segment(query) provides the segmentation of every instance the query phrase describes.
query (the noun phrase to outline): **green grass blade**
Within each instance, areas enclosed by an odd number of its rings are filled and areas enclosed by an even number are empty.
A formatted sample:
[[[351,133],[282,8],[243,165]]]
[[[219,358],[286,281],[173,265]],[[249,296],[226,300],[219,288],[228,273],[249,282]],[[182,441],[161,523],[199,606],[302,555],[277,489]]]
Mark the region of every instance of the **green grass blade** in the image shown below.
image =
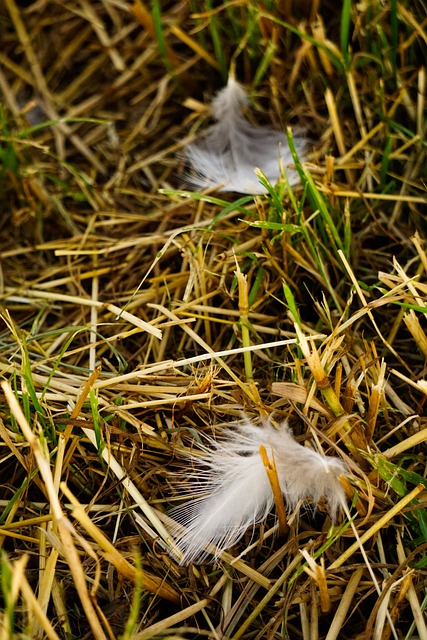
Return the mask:
[[[350,61],[349,41],[350,35],[351,13],[352,0],[343,0],[343,4],[342,8],[340,26],[340,42],[341,52],[346,65],[348,68]]]
[[[160,55],[167,70],[171,76],[174,76],[174,70],[169,58],[167,46],[163,28],[161,3],[160,0],[152,0],[152,16],[154,29],[158,45]]]
[[[302,324],[295,299],[289,286],[283,281],[283,288],[286,301],[288,307],[295,321],[300,329],[302,330]]]
[[[390,18],[391,36],[391,40],[390,59],[392,64],[394,76],[396,79],[397,71],[397,62],[398,38],[398,28],[399,30],[397,13],[398,9],[398,4],[397,0],[390,0]]]
[[[99,456],[102,457],[102,453],[105,447],[105,442],[103,438],[101,429],[102,419],[99,413],[98,402],[98,398],[94,389],[92,387],[90,390],[90,402],[92,418],[93,422],[93,426],[96,439],[97,448]]]
[[[209,29],[215,53],[215,57],[219,65],[222,78],[224,82],[227,80],[228,72],[224,54],[223,38],[221,35],[219,27],[219,20],[216,15],[212,15],[209,21]],[[206,7],[207,11],[211,11],[214,7],[212,0],[206,0]]]

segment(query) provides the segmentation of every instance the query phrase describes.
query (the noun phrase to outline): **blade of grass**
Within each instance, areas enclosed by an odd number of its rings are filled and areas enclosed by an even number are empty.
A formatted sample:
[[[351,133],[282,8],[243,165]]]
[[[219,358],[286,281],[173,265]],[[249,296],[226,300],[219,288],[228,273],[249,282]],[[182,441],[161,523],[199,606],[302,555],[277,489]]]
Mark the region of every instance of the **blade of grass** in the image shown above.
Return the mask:
[[[348,67],[350,62],[350,52],[349,50],[350,34],[351,16],[352,0],[344,0],[342,6],[340,24],[340,44],[341,52],[346,66]]]

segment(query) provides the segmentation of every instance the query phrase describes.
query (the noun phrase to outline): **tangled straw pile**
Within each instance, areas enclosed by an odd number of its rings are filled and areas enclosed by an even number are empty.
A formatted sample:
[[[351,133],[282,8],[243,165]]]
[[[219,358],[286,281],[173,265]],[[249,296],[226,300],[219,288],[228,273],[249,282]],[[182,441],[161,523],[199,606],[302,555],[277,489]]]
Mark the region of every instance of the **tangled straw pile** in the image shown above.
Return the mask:
[[[102,0],[6,2],[0,6],[0,155],[1,261],[0,524],[2,593],[0,637],[63,638],[286,638],[298,639],[427,638],[425,577],[427,540],[425,458],[427,260],[425,238],[425,69],[427,28],[423,3],[343,3],[340,13],[331,1],[305,2],[151,3]],[[272,416],[277,423],[288,421],[299,444],[343,459],[350,473],[345,487],[358,540],[345,515],[334,526],[323,504],[313,516],[297,509],[287,514],[288,532],[278,536],[273,514],[212,564],[182,567],[174,554],[173,525],[167,511],[183,502],[180,474],[205,435],[215,440],[245,413],[253,424]],[[182,150],[212,124],[207,106],[232,69],[249,90],[252,124],[284,131],[289,124],[309,130],[314,149],[308,163],[295,165],[302,185],[292,189],[284,178],[276,186],[260,175],[264,196],[182,190]]]

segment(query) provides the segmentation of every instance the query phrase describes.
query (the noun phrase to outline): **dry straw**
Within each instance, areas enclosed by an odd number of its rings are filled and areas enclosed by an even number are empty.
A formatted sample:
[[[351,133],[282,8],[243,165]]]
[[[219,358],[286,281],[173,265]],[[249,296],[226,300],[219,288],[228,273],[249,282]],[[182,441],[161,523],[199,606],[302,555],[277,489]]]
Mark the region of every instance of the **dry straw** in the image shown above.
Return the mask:
[[[342,3],[338,10],[331,0],[308,3],[173,3],[82,0],[78,3],[8,0],[0,5],[2,40],[0,55],[0,371],[3,383],[0,401],[0,528],[2,599],[0,638],[109,638],[200,637],[240,639],[287,637],[304,640],[427,638],[425,581],[426,521],[425,443],[427,266],[425,218],[425,95],[426,23],[422,3]],[[182,504],[187,481],[205,462],[198,488],[209,491],[197,504],[204,507],[227,486],[233,464],[254,463],[260,482],[252,482],[258,517],[238,499],[223,538],[215,531],[201,540],[190,524],[192,558],[204,556],[206,543],[226,542],[231,547],[209,553],[210,563],[183,565],[178,544],[188,535],[169,515]],[[203,185],[207,182],[207,140],[227,132],[227,150],[216,147],[215,162],[228,162],[212,180],[223,183],[239,172],[229,155],[249,134],[257,140],[243,155],[250,177],[250,194],[182,189],[185,149],[199,161]],[[301,459],[346,470],[337,491],[346,497],[334,523],[322,494],[331,492],[308,481],[289,497],[285,445]],[[299,139],[280,134],[298,126],[309,133],[309,149],[301,165]],[[227,477],[213,470],[224,447],[231,449]],[[214,95],[218,117],[228,103],[225,121],[210,123],[207,105]],[[268,419],[293,429],[273,431],[255,426]],[[239,508],[245,523],[261,520],[246,531],[235,519]],[[246,489],[254,478],[241,475],[239,482]],[[277,141],[285,153],[280,167]],[[226,85],[229,68],[236,78]],[[250,456],[240,455],[246,441]],[[248,426],[237,426],[246,414]]]

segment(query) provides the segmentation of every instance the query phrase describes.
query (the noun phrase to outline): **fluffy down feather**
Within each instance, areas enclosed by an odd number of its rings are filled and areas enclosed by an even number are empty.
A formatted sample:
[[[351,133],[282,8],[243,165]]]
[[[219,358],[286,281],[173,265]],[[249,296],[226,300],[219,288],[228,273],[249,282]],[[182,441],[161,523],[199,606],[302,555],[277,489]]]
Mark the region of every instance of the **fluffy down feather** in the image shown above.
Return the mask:
[[[271,488],[259,451],[260,445],[264,445],[270,459],[274,457],[281,489],[288,508],[293,509],[301,499],[310,499],[316,503],[323,497],[327,498],[331,515],[335,519],[339,507],[345,504],[345,494],[337,477],[347,472],[345,466],[338,458],[324,456],[297,443],[286,424],[277,430],[269,423],[259,427],[249,422],[245,422],[225,431],[220,441],[209,441],[209,447],[204,447],[202,460],[196,459],[197,477],[189,491],[194,498],[171,510],[168,514],[179,524],[170,531],[183,555],[182,563],[200,562],[212,555],[216,557],[220,552],[236,543],[248,528],[264,520],[275,504]]]
[[[294,163],[288,147],[286,135],[269,127],[252,125],[242,114],[243,107],[248,104],[248,97],[242,86],[230,77],[227,86],[220,90],[212,102],[211,110],[216,123],[209,127],[201,140],[187,146],[186,157],[192,172],[185,178],[189,185],[200,190],[210,187],[216,187],[221,191],[233,191],[241,193],[257,194],[266,192],[254,172],[255,167],[260,169],[272,184],[276,183],[280,174],[279,155],[285,168]],[[298,154],[302,160],[307,144],[301,133],[296,133],[294,140]],[[291,186],[300,180],[296,171],[288,171],[287,175]]]

